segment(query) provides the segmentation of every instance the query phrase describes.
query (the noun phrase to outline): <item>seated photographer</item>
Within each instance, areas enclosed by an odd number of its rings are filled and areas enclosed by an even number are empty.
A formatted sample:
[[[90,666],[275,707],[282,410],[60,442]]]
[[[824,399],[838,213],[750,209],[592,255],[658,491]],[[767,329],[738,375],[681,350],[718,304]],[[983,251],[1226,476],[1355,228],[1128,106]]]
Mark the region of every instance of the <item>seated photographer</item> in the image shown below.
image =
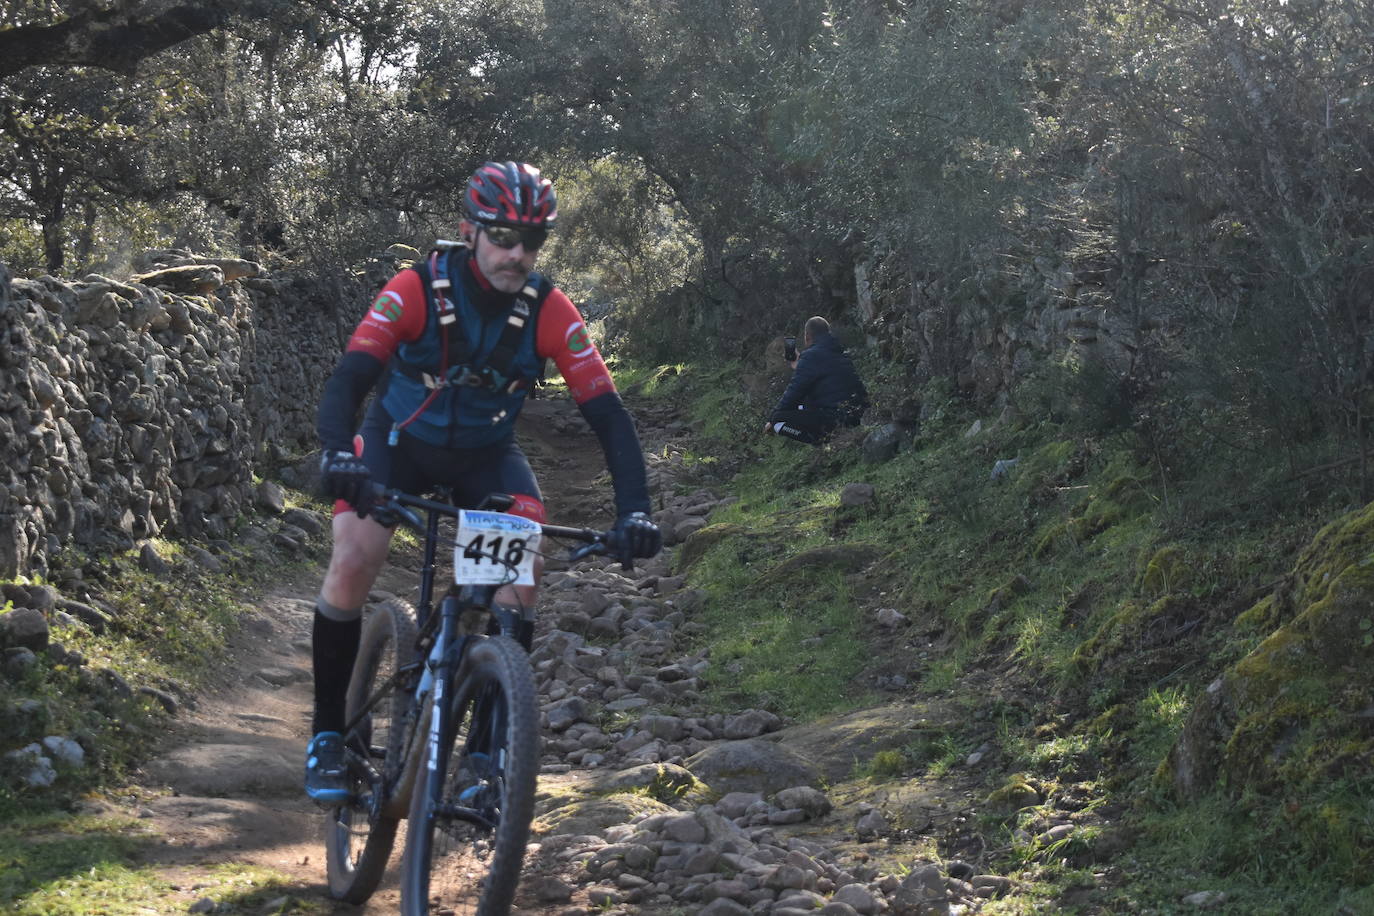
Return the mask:
[[[815,445],[819,444],[838,426],[857,426],[869,403],[868,394],[850,358],[832,334],[827,319],[817,316],[807,319],[803,329],[803,351],[797,355],[789,338],[785,357],[794,370],[794,376],[770,416],[764,431]]]

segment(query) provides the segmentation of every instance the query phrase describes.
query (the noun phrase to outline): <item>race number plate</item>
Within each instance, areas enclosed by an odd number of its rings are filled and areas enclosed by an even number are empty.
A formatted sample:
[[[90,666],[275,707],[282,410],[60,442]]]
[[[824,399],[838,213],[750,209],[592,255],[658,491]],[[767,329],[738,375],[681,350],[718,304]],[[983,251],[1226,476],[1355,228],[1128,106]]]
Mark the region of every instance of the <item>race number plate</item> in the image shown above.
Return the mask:
[[[541,535],[540,524],[522,517],[489,511],[461,510],[459,517],[457,544],[454,551],[455,580],[458,584],[533,585],[533,564]]]

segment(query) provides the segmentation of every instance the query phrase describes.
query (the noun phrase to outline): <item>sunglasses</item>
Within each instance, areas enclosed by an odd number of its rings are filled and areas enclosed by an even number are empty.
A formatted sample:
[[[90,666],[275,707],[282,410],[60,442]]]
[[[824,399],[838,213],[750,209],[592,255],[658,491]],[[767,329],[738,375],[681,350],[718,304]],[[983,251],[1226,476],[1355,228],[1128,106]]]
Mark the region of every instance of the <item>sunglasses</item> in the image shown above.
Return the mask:
[[[526,251],[533,252],[538,250],[547,240],[548,230],[541,228],[524,229],[486,224],[480,224],[491,242],[498,247],[504,249],[512,249],[521,243]]]

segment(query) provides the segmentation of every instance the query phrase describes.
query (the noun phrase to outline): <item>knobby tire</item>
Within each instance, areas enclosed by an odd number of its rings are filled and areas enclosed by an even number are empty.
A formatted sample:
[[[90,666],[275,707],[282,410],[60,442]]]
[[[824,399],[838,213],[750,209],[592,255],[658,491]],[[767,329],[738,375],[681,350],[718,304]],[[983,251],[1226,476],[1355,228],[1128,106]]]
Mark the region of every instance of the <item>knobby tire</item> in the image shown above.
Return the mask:
[[[409,916],[442,912],[463,916],[506,916],[516,893],[533,813],[540,747],[535,687],[528,657],[516,642],[502,635],[481,640],[469,648],[458,682],[450,697],[451,716],[441,746],[435,775],[443,787],[443,805],[476,809],[497,823],[494,831],[441,813],[430,819],[429,773],[423,767],[414,785],[402,872],[402,914]]]
[[[347,695],[346,718],[351,723],[384,684],[391,680],[389,692],[378,700],[367,717],[344,737],[350,751],[350,772],[354,801],[330,810],[326,825],[327,868],[330,895],[354,905],[367,901],[381,881],[390,856],[405,800],[407,761],[403,759],[408,729],[413,727],[411,707],[412,695],[391,679],[397,670],[415,660],[417,631],[414,610],[400,599],[389,599],[375,606],[364,625]],[[379,773],[392,801],[384,806],[372,797],[377,788],[369,784],[355,762],[364,753]],[[394,799],[401,794],[401,812]]]

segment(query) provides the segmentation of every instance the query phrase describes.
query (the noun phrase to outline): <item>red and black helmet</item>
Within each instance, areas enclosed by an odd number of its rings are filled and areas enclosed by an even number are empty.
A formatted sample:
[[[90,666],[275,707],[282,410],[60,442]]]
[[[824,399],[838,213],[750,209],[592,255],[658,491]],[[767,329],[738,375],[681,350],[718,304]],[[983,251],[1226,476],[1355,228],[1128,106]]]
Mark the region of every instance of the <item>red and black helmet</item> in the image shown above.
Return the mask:
[[[556,196],[550,181],[541,177],[540,170],[526,163],[488,161],[478,168],[468,181],[465,191],[465,209],[469,218],[478,222],[522,228],[553,228],[557,215]]]

